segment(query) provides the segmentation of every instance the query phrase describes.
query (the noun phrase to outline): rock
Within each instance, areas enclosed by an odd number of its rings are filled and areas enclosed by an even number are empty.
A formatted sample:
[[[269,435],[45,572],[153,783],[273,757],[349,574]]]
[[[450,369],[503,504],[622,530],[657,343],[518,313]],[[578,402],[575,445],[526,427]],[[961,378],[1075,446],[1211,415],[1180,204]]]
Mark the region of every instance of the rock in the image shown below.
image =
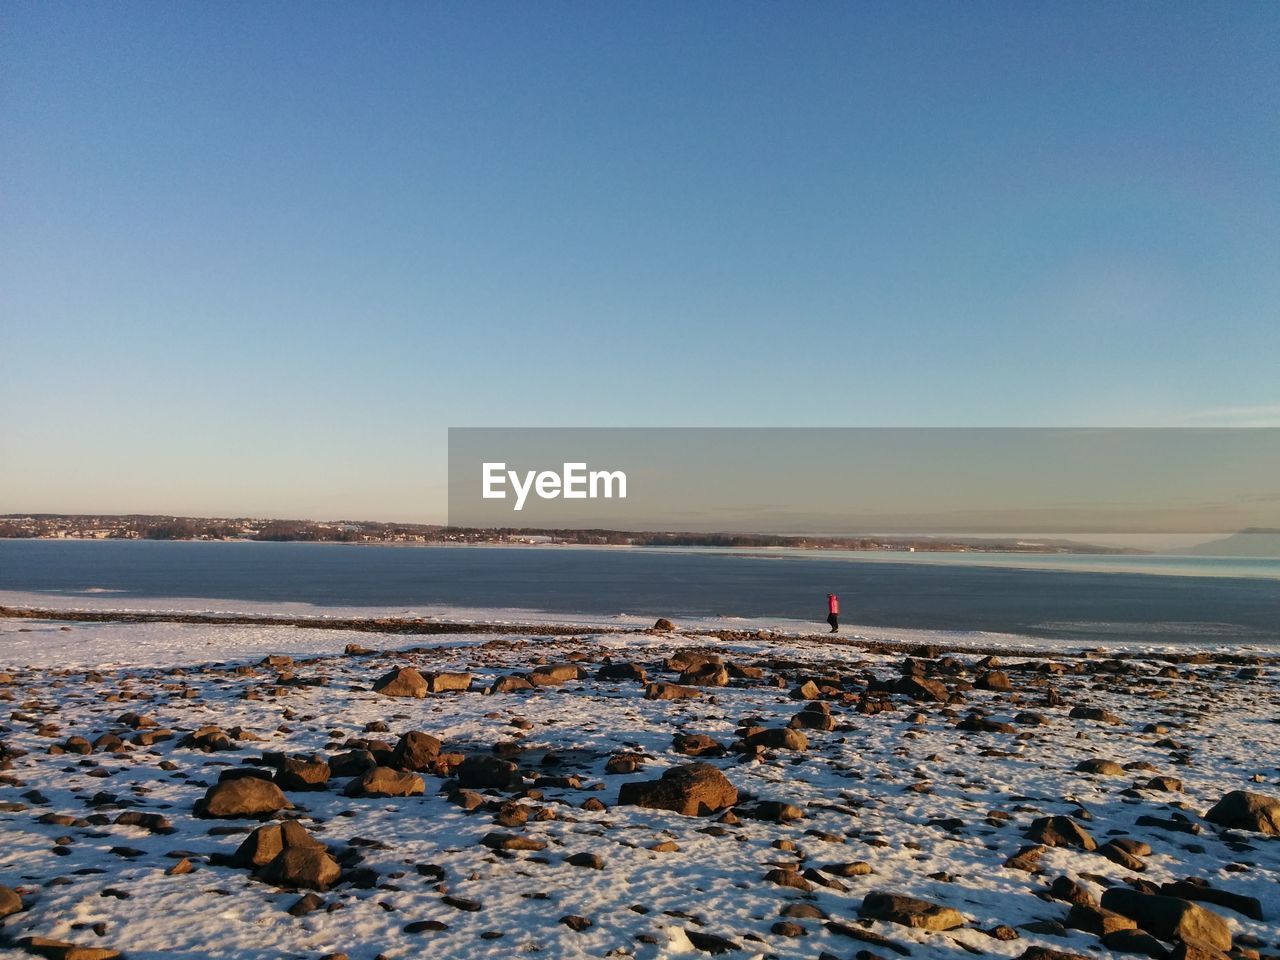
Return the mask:
[[[650,700],[671,700],[696,698],[702,696],[701,690],[692,687],[669,683],[655,683],[647,683],[644,690],[644,698]]]
[[[709,934],[689,928],[685,928],[684,932],[692,945],[698,950],[714,954],[719,954],[732,951],[738,951],[743,948],[737,943],[719,935]]]
[[[1102,936],[1102,943],[1115,953],[1138,954],[1160,960],[1167,960],[1169,952],[1159,940],[1138,929],[1117,930]]]
[[[325,846],[309,834],[298,821],[286,821],[282,824],[262,826],[243,842],[231,859],[233,865],[250,867],[258,877],[277,886],[324,890],[338,879],[340,867],[329,855]]]
[[[798,686],[791,691],[790,696],[792,699],[799,700],[814,701],[819,699],[821,695],[819,688],[812,680],[806,680],[804,683]]]
[[[1128,869],[1138,872],[1146,871],[1146,864],[1139,857],[1131,853],[1122,846],[1113,841],[1109,841],[1098,848],[1098,852],[1109,860]]]
[[[275,782],[284,789],[302,791],[325,790],[331,773],[328,763],[318,759],[306,760],[287,757],[275,773]]]
[[[266,865],[283,851],[283,834],[281,826],[277,824],[270,824],[259,827],[250,833],[231,856],[230,861],[233,866],[255,869]]]
[[[350,656],[361,656],[370,654],[374,652],[373,650],[353,642],[345,645],[344,650],[344,654]]]
[[[528,680],[535,686],[553,686],[580,679],[580,668],[573,664],[549,664],[537,667],[528,674]]]
[[[956,724],[956,729],[968,732],[997,733],[1013,734],[1017,732],[1015,727],[1010,723],[994,720],[976,713],[972,713]]]
[[[369,750],[358,749],[331,756],[329,762],[331,775],[341,777],[348,777],[357,776],[377,766],[377,760]]]
[[[579,932],[592,926],[592,921],[579,915],[567,915],[560,918],[560,923],[565,925],[576,932]]]
[[[518,851],[540,851],[546,849],[548,843],[541,839],[518,835],[495,832],[491,832],[481,839],[481,845],[495,850]]]
[[[533,684],[523,677],[512,675],[499,678],[490,689],[492,693],[509,693],[523,691],[533,689]]]
[[[1077,822],[1066,816],[1050,816],[1036,819],[1026,834],[1027,838],[1048,847],[1076,847],[1089,851],[1095,850],[1097,846],[1096,841]]]
[[[853,861],[851,862],[824,864],[820,869],[825,873],[846,878],[868,875],[872,872],[870,864],[864,861]]]
[[[422,777],[414,773],[403,772],[389,767],[379,766],[350,781],[344,791],[345,796],[360,797],[406,797],[425,794],[425,783]]]
[[[195,803],[195,816],[207,818],[264,818],[284,809],[291,809],[292,805],[274,782],[254,776],[246,776],[220,782],[209,788],[203,798]]]
[[[1079,954],[1071,953],[1038,946],[1033,946],[1027,948],[1016,960],[1089,960],[1089,958]]]
[[[646,670],[629,662],[621,662],[619,663],[610,663],[602,665],[597,672],[596,679],[610,681],[625,681],[632,680],[644,683],[647,678]]]
[[[895,688],[896,692],[906,695],[917,701],[932,701],[942,703],[946,703],[950,697],[945,685],[940,681],[913,675],[901,677],[896,683]]]
[[[619,792],[619,804],[669,810],[688,816],[704,816],[729,808],[738,802],[738,791],[716,767],[705,763],[694,763],[667,769],[659,780],[624,783]]]
[[[570,865],[599,870],[604,869],[605,861],[603,857],[598,854],[587,852],[579,852],[566,858],[565,862]]]
[[[805,735],[799,731],[789,728],[765,728],[753,730],[745,738],[744,742],[750,747],[762,747],[768,749],[784,749],[796,751],[803,751],[808,749],[808,741]]]
[[[680,676],[681,684],[696,686],[723,687],[729,683],[729,673],[727,667],[720,663],[706,663],[692,669],[682,672]]]
[[[1123,776],[1125,771],[1121,765],[1113,761],[1099,758],[1092,758],[1080,762],[1075,766],[1075,771],[1106,776]]]
[[[315,893],[309,893],[302,896],[297,900],[288,908],[287,912],[294,917],[300,917],[312,912],[324,905],[324,900]]]
[[[372,689],[377,692],[387,696],[422,698],[426,696],[429,688],[426,679],[415,669],[408,667],[401,667],[392,670],[378,678],[374,683]]]
[[[981,675],[974,685],[980,689],[992,691],[1006,691],[1012,689],[1012,684],[1007,673],[995,670],[991,670]]]
[[[117,825],[136,826],[156,834],[165,835],[175,833],[176,829],[168,818],[158,813],[146,813],[139,811],[124,811],[114,819],[113,823]]]
[[[1183,785],[1182,781],[1176,778],[1168,776],[1158,776],[1149,779],[1145,785],[1144,789],[1160,792],[1183,792]]]
[[[83,946],[64,941],[35,936],[25,936],[18,939],[18,945],[27,952],[53,960],[119,960],[122,956],[120,951],[107,948]]]
[[[0,918],[6,917],[19,912],[25,908],[20,896],[15,890],[7,886],[0,886]]]
[[[1232,940],[1229,926],[1220,916],[1190,901],[1168,896],[1144,893],[1121,885],[1104,891],[1101,906],[1133,919],[1141,929],[1166,942],[1180,941],[1201,942],[1220,950],[1230,950]]]
[[[1111,724],[1115,725],[1124,723],[1120,718],[1103,708],[1083,706],[1077,706],[1071,710],[1069,716],[1074,719],[1082,719]]]
[[[905,895],[881,891],[873,891],[865,896],[858,911],[861,917],[897,923],[908,927],[933,931],[941,931],[953,929],[964,924],[964,918],[957,910]]]
[[[1059,876],[1052,882],[1049,893],[1053,898],[1076,905],[1091,906],[1095,904],[1093,896],[1082,886],[1067,876]]]
[[[1204,815],[1204,819],[1221,826],[1273,835],[1280,835],[1280,800],[1259,793],[1237,790],[1226,794]]]
[[[515,763],[486,755],[481,754],[467,756],[454,772],[461,786],[465,788],[490,789],[505,791],[517,791],[523,788],[523,778],[518,767]]]
[[[324,891],[338,879],[342,870],[320,844],[313,846],[286,846],[285,850],[259,871],[257,875],[266,882],[279,886]]]
[[[762,800],[738,808],[738,812],[747,818],[777,823],[786,823],[805,818],[804,813],[799,807],[778,801]]]
[[[1094,905],[1082,904],[1074,904],[1069,912],[1064,925],[1069,928],[1082,930],[1100,937],[1118,930],[1136,929],[1136,923],[1130,918]]]
[[[1252,919],[1260,921],[1264,919],[1261,903],[1257,898],[1211,887],[1204,880],[1185,879],[1162,884],[1160,892],[1166,895],[1193,901],[1208,903],[1227,908]]]
[[[402,770],[418,772],[429,769],[439,756],[442,745],[441,741],[433,736],[419,731],[410,731],[402,736],[393,750],[390,759],[390,765]]]
[[[670,619],[664,618],[658,618],[652,629],[656,631],[665,632],[671,632],[676,629],[675,625]]]
[[[726,752],[724,745],[709,736],[701,734],[688,734],[676,733],[673,738],[673,748],[675,752],[693,757],[708,756],[720,756]]]
[[[428,691],[432,693],[457,692],[465,692],[469,690],[473,679],[471,674],[450,672],[427,673],[426,678]]]

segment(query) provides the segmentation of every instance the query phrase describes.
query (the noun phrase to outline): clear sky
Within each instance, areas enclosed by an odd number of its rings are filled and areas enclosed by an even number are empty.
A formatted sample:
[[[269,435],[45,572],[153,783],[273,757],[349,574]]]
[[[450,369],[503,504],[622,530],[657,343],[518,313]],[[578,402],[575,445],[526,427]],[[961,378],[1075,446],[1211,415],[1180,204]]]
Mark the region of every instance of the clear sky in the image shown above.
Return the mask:
[[[61,3],[7,1],[0,15],[0,511],[121,511],[443,520],[447,426],[520,425],[1185,425],[1280,424],[1280,4],[1196,3]]]

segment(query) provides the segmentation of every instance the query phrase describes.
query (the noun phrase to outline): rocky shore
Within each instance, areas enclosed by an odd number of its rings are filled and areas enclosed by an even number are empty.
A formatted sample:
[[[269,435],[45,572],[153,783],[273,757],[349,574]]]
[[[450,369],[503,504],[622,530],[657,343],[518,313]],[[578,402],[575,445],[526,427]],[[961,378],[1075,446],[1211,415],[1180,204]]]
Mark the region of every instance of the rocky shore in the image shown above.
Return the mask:
[[[9,663],[0,675],[0,904],[2,957],[328,957],[691,956],[867,958],[909,956],[1244,958],[1280,955],[1280,662],[1249,657],[960,652],[735,632],[689,635],[662,621],[651,631],[430,629],[432,644],[380,651],[351,642],[341,655],[121,669],[40,669]]]

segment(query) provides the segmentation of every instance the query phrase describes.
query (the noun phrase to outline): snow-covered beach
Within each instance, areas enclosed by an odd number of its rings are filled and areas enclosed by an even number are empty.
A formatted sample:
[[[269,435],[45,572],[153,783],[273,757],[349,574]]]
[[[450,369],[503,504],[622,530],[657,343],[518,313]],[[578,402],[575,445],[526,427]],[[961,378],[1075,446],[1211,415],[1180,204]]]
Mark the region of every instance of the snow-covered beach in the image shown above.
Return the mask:
[[[1123,933],[1136,922],[1110,911],[1122,889],[1169,893],[1217,915],[1198,936],[1230,935],[1237,956],[1280,953],[1280,845],[1273,836],[1203,819],[1223,796],[1238,789],[1278,798],[1277,697],[1280,665],[1268,658],[1134,648],[1122,659],[1045,648],[986,662],[962,636],[932,635],[932,656],[910,658],[875,641],[931,642],[924,630],[837,646],[818,638],[680,623],[674,632],[580,618],[602,632],[560,637],[510,632],[419,637],[277,626],[0,620],[1,695],[9,701],[0,789],[0,874],[24,907],[5,920],[6,956],[21,956],[21,937],[42,937],[144,957],[302,957],[663,956],[723,951],[738,957],[1036,955],[1035,948],[1093,956],[1135,949],[1190,956],[1177,930]],[[693,763],[709,763],[736,793],[693,816],[622,801],[625,787]],[[253,829],[291,820],[328,848],[321,869],[288,874],[234,855]],[[194,812],[220,778],[253,773],[279,781],[286,806],[210,819]],[[464,690],[392,697],[373,685],[403,667]],[[394,787],[352,787],[375,764]],[[882,891],[921,899],[939,909],[873,897]]]

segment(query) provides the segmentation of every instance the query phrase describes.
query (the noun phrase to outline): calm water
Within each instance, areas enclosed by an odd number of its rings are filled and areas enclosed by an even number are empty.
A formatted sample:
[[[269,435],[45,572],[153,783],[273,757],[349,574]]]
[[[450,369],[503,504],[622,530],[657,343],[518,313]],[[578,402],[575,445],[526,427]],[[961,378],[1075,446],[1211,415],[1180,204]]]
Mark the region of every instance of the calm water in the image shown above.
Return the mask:
[[[1280,579],[1264,574],[1280,565],[1266,560],[1248,576],[1236,576],[1235,561],[1194,560],[1195,570],[1224,575],[1159,575],[1125,569],[1136,558],[1100,559],[1102,570],[1074,557],[1059,570],[955,562],[919,562],[802,555],[541,548],[408,548],[319,544],[37,541],[0,541],[0,590],[77,595],[112,591],[115,598],[199,598],[264,602],[294,601],[326,606],[386,606],[443,605],[534,609],[566,614],[823,619],[825,592],[841,595],[846,622],[885,627],[997,631],[1080,640],[1210,640],[1240,644],[1280,643]]]

